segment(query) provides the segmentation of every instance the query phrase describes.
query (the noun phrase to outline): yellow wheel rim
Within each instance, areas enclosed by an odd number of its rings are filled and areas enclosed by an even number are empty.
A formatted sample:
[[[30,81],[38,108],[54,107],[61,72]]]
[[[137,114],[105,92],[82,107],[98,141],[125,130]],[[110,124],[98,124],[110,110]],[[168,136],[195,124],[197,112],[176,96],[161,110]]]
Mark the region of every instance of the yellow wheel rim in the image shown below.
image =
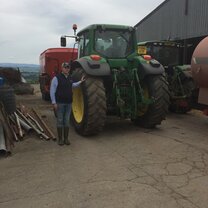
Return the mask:
[[[81,87],[76,87],[78,88],[73,89],[73,95],[72,110],[74,117],[75,121],[78,123],[79,123],[83,120],[84,112],[84,104],[83,93]]]
[[[141,106],[140,107],[138,111],[138,116],[142,116],[143,115],[147,112],[148,108],[148,104],[144,104]],[[144,99],[149,99],[149,92],[147,86],[144,86],[143,89],[143,93]]]

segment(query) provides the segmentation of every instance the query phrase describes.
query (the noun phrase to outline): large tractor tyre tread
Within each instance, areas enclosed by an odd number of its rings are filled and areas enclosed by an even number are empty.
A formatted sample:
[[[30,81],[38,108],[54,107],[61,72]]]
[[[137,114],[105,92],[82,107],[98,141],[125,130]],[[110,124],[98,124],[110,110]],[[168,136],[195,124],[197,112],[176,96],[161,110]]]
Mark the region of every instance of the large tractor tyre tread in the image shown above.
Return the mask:
[[[143,116],[139,117],[135,120],[134,119],[135,124],[142,126],[146,128],[153,128],[157,125],[160,125],[163,120],[165,119],[168,112],[168,108],[170,100],[170,94],[168,88],[168,84],[166,79],[164,75],[159,75],[157,76],[148,76],[146,79],[146,84],[148,85],[149,95],[151,97],[154,99],[154,103],[149,106],[147,111]]]
[[[105,93],[104,88],[101,81],[97,80],[92,80],[92,82],[86,87],[88,88],[89,86],[88,102],[89,100],[88,111],[88,126],[85,130],[85,134],[87,135],[96,134],[100,132],[103,128],[106,118],[105,113],[106,115],[106,108]],[[90,100],[92,101],[90,104]]]
[[[188,78],[183,80],[182,81],[183,87],[185,91],[185,95],[186,93],[188,96],[188,97],[184,99],[184,103],[185,101],[187,104],[187,106],[180,106],[178,103],[180,102],[174,101],[176,102],[172,101],[169,107],[169,111],[180,114],[185,114],[192,110],[193,104],[193,94],[195,89],[195,85],[193,80],[192,78]]]
[[[16,110],[16,101],[14,91],[14,89],[5,87],[6,88],[1,88],[0,91],[0,103],[1,101],[3,105],[5,110],[8,114],[11,114],[15,112]]]
[[[84,136],[95,135],[102,131],[106,118],[106,100],[105,91],[102,80],[98,78],[88,77],[82,84],[81,88],[82,90],[84,101],[84,113],[82,121],[79,123],[77,123],[72,112],[72,119],[73,125],[78,133]],[[86,76],[83,69],[79,68],[76,68],[74,72],[74,76],[73,76],[75,80],[76,81],[80,80],[82,76]]]

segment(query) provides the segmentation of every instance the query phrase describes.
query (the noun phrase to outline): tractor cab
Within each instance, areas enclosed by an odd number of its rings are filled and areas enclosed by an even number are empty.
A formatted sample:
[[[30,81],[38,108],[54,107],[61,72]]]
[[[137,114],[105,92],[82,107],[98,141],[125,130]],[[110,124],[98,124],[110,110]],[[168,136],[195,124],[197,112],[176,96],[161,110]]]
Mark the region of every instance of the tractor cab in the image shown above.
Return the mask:
[[[120,30],[111,29],[107,30],[99,30],[95,31],[95,37],[94,46],[94,50],[99,54],[104,57],[113,59],[116,58],[124,58],[128,56],[130,54],[134,52],[133,41],[133,36],[130,30]]]
[[[195,87],[192,77],[191,73],[191,69],[190,65],[183,65],[183,45],[179,43],[171,41],[149,41],[143,42],[138,43],[138,54],[141,55],[147,54],[150,55],[157,60],[164,66],[167,79],[171,96],[171,102],[169,108],[172,111],[178,113],[185,113],[191,110],[192,106],[192,94]]]
[[[95,54],[99,55],[107,59],[120,59],[128,57],[131,53],[136,53],[136,44],[135,31],[133,27],[127,26],[104,25],[91,25],[81,30],[76,36],[76,32],[74,36],[65,36],[61,37],[61,46],[66,46],[66,37],[74,37],[78,41],[79,47],[78,45],[79,51],[79,58],[90,55]]]
[[[152,57],[160,62],[164,67],[173,66],[182,65],[182,61],[183,47],[181,44],[175,42],[169,41],[146,41],[148,42],[144,42],[138,43],[138,53],[139,55],[143,55],[147,54],[152,56]]]

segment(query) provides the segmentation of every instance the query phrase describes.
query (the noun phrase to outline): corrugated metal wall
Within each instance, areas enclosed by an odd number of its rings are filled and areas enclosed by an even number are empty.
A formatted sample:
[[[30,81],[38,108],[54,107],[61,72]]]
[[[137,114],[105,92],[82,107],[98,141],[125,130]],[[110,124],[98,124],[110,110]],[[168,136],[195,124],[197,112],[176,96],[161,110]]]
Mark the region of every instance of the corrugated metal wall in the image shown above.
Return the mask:
[[[182,39],[186,39],[191,38],[208,35],[208,0],[167,0],[157,8],[149,15],[136,25],[137,31],[137,35],[138,41],[153,40]]]

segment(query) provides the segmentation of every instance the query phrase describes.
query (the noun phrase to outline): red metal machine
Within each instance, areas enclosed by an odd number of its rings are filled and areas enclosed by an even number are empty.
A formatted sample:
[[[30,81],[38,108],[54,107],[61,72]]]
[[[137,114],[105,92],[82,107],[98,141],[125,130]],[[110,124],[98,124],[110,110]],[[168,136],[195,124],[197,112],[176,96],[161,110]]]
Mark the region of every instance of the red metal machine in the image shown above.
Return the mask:
[[[39,76],[40,88],[42,95],[42,99],[46,100],[50,100],[50,92],[49,94],[50,88],[50,84],[52,79],[56,74],[60,72],[61,68],[61,64],[64,62],[69,62],[72,60],[77,59],[78,53],[77,49],[75,48],[49,48],[40,54],[39,60],[40,62],[40,74]]]
[[[203,105],[206,105],[207,107],[205,108],[204,109],[204,113],[208,115],[208,41],[208,37],[206,37],[199,43],[194,52],[192,56],[192,60],[191,65],[193,78],[198,86],[199,87],[199,91],[198,102]]]

